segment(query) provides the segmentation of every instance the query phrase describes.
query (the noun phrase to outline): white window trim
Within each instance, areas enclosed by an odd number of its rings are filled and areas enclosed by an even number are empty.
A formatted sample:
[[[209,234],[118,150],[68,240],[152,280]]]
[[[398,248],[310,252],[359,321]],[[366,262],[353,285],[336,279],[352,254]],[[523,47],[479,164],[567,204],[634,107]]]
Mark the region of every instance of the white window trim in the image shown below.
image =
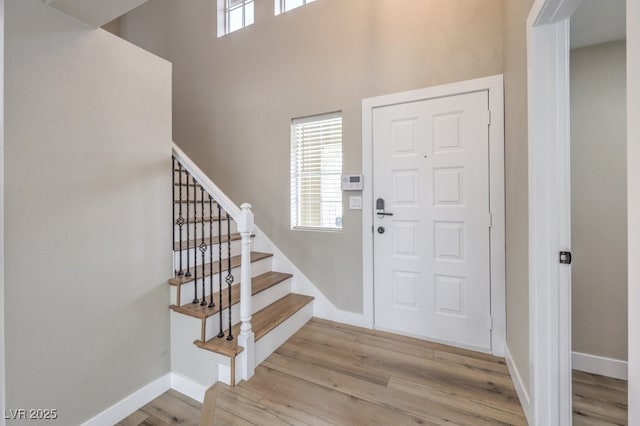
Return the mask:
[[[254,5],[254,13],[253,22],[250,24],[245,24],[245,17],[243,12],[243,26],[233,31],[229,31],[229,27],[227,9],[227,0],[217,0],[217,36],[218,38],[235,32],[255,23],[255,0],[251,0]]]
[[[343,226],[337,227],[305,226],[296,225],[296,220],[293,218],[297,211],[297,201],[294,196],[293,167],[293,159],[296,155],[297,145],[295,129],[296,125],[309,123],[317,121],[333,119],[338,118],[342,118],[342,111],[335,111],[329,113],[319,114],[305,117],[295,118],[291,121],[290,140],[290,193],[291,197],[290,212],[291,230],[298,231],[323,232],[336,233],[342,232]],[[344,204],[341,198],[342,213],[344,216]],[[342,146],[342,137],[341,139],[341,148]],[[295,193],[297,198],[297,190]]]

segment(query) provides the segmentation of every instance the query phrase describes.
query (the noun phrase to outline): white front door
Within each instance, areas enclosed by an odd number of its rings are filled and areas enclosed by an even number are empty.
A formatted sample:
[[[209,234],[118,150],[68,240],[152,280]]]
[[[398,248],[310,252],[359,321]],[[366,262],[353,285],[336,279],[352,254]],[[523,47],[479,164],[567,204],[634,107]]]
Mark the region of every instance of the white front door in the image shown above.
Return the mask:
[[[378,328],[484,351],[491,351],[490,236],[489,188],[489,130],[488,91],[470,93],[376,108],[373,113],[374,219],[374,324]]]

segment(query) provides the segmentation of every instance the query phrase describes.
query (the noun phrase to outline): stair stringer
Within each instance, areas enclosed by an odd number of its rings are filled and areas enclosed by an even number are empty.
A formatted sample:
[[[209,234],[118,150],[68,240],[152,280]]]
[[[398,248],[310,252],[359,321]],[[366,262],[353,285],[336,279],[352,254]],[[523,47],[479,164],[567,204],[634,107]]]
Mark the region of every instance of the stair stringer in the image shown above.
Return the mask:
[[[292,292],[314,297],[313,306],[313,316],[324,319],[356,326],[370,328],[372,324],[368,324],[363,314],[346,311],[338,309],[318,288],[270,239],[266,235],[259,227],[254,225],[254,246],[256,251],[268,252],[273,254],[272,263],[274,270],[292,274]]]

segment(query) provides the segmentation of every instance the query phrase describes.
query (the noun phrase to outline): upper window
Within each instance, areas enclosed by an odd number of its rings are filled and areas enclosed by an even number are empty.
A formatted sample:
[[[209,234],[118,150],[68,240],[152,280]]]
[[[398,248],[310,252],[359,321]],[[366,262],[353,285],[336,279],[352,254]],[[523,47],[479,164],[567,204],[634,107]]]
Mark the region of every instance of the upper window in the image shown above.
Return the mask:
[[[316,0],[275,0],[275,14],[277,15],[288,11],[304,5]]]
[[[342,163],[342,118],[340,112],[292,120],[291,179],[291,223],[292,229],[338,230],[342,228],[342,196],[341,185]]]
[[[238,30],[254,23],[254,0],[218,0],[218,37]]]

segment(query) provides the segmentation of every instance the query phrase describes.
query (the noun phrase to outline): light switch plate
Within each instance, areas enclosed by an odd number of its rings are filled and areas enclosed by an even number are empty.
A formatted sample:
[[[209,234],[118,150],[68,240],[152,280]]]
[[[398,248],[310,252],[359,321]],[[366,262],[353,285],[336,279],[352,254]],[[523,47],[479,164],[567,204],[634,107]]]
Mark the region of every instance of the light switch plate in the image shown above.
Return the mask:
[[[360,196],[350,196],[349,199],[349,209],[352,210],[362,210],[362,197]]]

